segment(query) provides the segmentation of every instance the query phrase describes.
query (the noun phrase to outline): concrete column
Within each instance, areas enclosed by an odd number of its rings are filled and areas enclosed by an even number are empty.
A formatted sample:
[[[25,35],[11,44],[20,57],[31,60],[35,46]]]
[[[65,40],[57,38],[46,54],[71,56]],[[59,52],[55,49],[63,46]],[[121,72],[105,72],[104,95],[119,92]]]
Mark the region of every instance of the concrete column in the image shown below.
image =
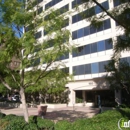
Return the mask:
[[[85,107],[86,103],[86,93],[85,92],[87,91],[83,90],[82,92],[83,100],[83,104]]]
[[[118,105],[118,107],[121,103],[121,90],[116,91],[115,89],[115,101]]]
[[[74,106],[76,102],[75,103],[76,97],[76,95],[74,90],[70,90],[69,99],[68,107],[69,106]]]

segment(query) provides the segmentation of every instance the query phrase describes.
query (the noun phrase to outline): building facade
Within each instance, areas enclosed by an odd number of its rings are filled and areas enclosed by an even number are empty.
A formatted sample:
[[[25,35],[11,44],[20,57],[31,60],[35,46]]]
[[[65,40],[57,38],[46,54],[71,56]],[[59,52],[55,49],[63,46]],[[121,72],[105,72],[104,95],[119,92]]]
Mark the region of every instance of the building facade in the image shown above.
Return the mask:
[[[115,22],[115,21],[108,17],[105,17],[101,26],[98,28],[95,27],[90,25],[90,22],[86,20],[88,17],[92,17],[95,12],[96,15],[100,15],[103,11],[96,5],[89,5],[92,7],[88,9],[82,7],[86,5],[85,4],[82,0],[38,0],[37,4],[39,5],[38,10],[38,14],[42,13],[42,11],[51,8],[62,10],[66,10],[61,12],[65,13],[66,11],[70,11],[69,15],[66,16],[66,20],[68,20],[68,22],[65,28],[69,29],[71,33],[72,37],[70,39],[70,43],[74,44],[76,46],[77,50],[78,51],[73,51],[73,53],[68,54],[61,59],[65,63],[67,68],[69,69],[69,73],[74,75],[74,81],[70,82],[65,86],[70,89],[69,90],[69,101],[68,106],[78,105],[79,101],[82,105],[88,106],[86,105],[98,105],[98,101],[99,94],[102,101],[102,104],[108,101],[115,101],[115,97],[116,98],[120,101],[121,99],[120,92],[115,92],[111,91],[108,84],[105,80],[105,77],[106,73],[104,67],[111,59],[113,52],[114,40],[112,39],[121,34],[122,34],[122,30],[120,30]],[[119,5],[120,4],[118,0],[100,0],[100,2],[105,9],[110,10]],[[43,39],[43,38],[46,34],[44,28],[40,28],[37,33],[36,36],[37,39]],[[129,52],[124,52],[126,53],[122,53],[122,58],[126,58],[129,62],[130,64]],[[76,11],[76,9],[78,5],[80,11]],[[85,15],[89,13],[89,15]]]

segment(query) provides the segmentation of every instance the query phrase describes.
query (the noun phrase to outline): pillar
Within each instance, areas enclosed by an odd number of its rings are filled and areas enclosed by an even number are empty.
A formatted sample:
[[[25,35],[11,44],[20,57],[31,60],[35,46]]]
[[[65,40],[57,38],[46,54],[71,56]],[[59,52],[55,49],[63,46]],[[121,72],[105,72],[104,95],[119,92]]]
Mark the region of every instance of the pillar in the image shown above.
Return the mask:
[[[76,102],[75,103],[76,95],[74,90],[70,90],[69,97],[69,101],[68,106],[74,106]]]
[[[86,106],[86,93],[85,92],[87,91],[83,90],[82,92],[83,100],[83,106]]]
[[[120,103],[121,105],[121,90],[117,90],[119,91],[115,90],[115,101],[119,107]]]

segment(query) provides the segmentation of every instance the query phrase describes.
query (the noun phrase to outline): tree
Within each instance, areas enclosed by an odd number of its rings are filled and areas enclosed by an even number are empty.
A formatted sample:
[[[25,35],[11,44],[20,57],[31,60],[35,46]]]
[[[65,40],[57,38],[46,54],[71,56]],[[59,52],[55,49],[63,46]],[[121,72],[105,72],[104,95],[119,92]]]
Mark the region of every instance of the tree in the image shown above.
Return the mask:
[[[106,78],[109,82],[109,84],[111,89],[115,89],[116,91],[123,90],[125,93],[126,102],[123,103],[129,104],[129,102],[130,96],[129,98],[130,89],[129,84],[130,86],[130,74],[129,76],[130,72],[130,67],[129,63],[125,60],[124,59],[120,59],[120,61],[119,61],[117,66],[117,62],[113,60],[109,62],[109,64],[105,67],[107,74]]]
[[[36,5],[36,1],[30,1],[29,0],[27,4],[24,0],[0,0],[0,44],[2,45],[0,53],[0,80],[3,85],[11,91],[15,88],[11,84],[9,78],[13,82],[19,91],[20,92],[21,100],[23,107],[24,117],[26,122],[28,122],[28,112],[26,103],[25,90],[27,88],[30,86],[38,86],[39,83],[45,84],[40,81],[41,80],[49,82],[51,77],[51,79],[55,79],[52,83],[56,82],[58,77],[65,79],[67,75],[63,75],[60,69],[65,67],[64,63],[60,61],[60,57],[64,56],[69,53],[72,47],[69,43],[70,34],[68,30],[64,28],[67,24],[67,20],[64,20],[64,14],[60,15],[58,11],[51,10],[46,12],[40,12],[40,15],[38,10],[40,6],[33,7]],[[44,34],[47,34],[43,40],[36,39],[42,35],[37,31],[44,28]],[[15,63],[12,59],[14,57],[20,61],[16,63],[18,67],[11,69],[12,64]],[[57,78],[54,77],[57,75]]]

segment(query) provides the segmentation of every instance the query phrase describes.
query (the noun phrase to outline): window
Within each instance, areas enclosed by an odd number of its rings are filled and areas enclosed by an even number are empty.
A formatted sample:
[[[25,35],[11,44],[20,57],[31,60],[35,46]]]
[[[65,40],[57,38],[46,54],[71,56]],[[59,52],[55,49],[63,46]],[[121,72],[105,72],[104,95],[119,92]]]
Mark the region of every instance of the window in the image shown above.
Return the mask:
[[[90,27],[90,34],[96,33],[96,26],[95,28],[92,24]]]
[[[85,68],[85,74],[91,74],[91,64],[86,64],[84,70]]]
[[[77,15],[77,22],[83,20],[83,18],[82,13],[81,13]]]
[[[38,14],[39,14],[43,11],[43,7],[40,7],[38,10]]]
[[[68,4],[64,6],[61,8],[57,10],[61,12],[59,13],[62,14],[69,10],[69,5]]]
[[[108,1],[106,1],[102,3],[102,5],[107,11],[109,8],[109,6]]]
[[[78,56],[78,52],[74,50],[72,54],[73,57],[77,57]]]
[[[83,46],[79,47],[78,48],[78,53],[79,51],[78,55],[80,56],[84,55],[84,51],[85,47]]]
[[[80,38],[84,36],[84,29],[82,28],[83,29],[79,29],[77,32],[77,38]]]
[[[76,6],[80,5],[86,1],[82,0],[74,0],[72,3],[72,8],[76,7]]]
[[[74,75],[78,75],[78,66],[73,66],[73,73]]]
[[[105,42],[105,46],[106,50],[108,50],[113,48],[112,39],[106,39]]]
[[[35,36],[36,39],[40,38],[42,35],[42,31],[40,31],[36,33]]]
[[[91,46],[91,53],[93,53],[97,52],[97,43],[92,43]]]
[[[103,31],[103,25],[99,25],[101,26],[97,27],[97,32]]]
[[[102,41],[97,42],[97,48],[98,52],[106,50],[105,49],[105,41],[104,40]]]
[[[53,0],[51,1],[45,5],[45,10],[55,5],[61,1],[63,0]]]
[[[38,4],[42,2],[44,0],[38,0]]]
[[[97,14],[102,12],[102,10],[97,4],[95,7],[95,13]]]
[[[119,5],[120,5],[121,1],[120,3],[120,0],[113,0],[114,6],[115,7]]]
[[[85,54],[90,54],[91,52],[91,50],[90,52],[91,48],[90,44],[89,44],[85,46]]]
[[[80,65],[79,67],[78,65],[78,75],[83,75],[84,73],[84,65]]]
[[[99,73],[104,72],[105,72],[105,65],[109,64],[108,63],[108,61],[102,61],[104,62],[99,62]]]
[[[63,68],[61,69],[63,72],[68,74],[69,72],[69,67],[65,67],[67,68]]]
[[[99,71],[98,63],[92,63],[91,66],[91,72],[92,74],[100,72]]]
[[[108,19],[104,21],[104,30],[109,29],[111,27],[110,23],[110,19]]]
[[[60,57],[60,60],[64,60],[69,58],[69,53],[66,53]]]
[[[75,16],[72,16],[72,23],[76,23],[77,21],[77,15],[73,15]]]
[[[84,36],[85,36],[89,35],[90,31],[89,25],[88,27],[85,27],[84,30]]]
[[[73,31],[75,32],[72,32],[72,37],[73,41],[75,39],[77,39],[77,31]]]

